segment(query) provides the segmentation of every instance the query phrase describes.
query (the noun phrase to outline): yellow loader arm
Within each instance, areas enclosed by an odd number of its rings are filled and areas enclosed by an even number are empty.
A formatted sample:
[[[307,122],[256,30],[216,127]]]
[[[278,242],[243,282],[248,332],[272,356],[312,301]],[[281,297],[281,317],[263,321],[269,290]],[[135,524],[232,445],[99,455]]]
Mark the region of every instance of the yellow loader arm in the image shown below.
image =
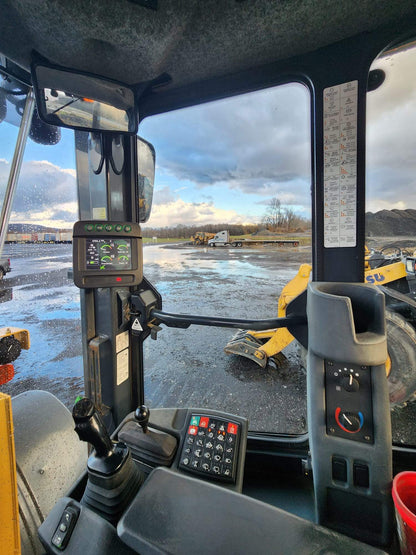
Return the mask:
[[[286,328],[278,328],[259,332],[257,331],[238,332],[226,346],[223,350],[228,354],[237,354],[251,359],[264,368],[269,358],[275,356],[279,353],[293,341],[294,337]],[[368,260],[371,252],[366,247],[365,258],[365,283],[377,285],[384,285],[398,280],[406,276],[406,265],[401,261],[389,264],[386,258],[386,265],[371,270]],[[285,285],[278,300],[278,317],[286,317],[286,308],[290,302],[306,289],[312,269],[310,264],[302,264],[294,278]]]
[[[286,284],[282,291],[278,301],[278,317],[285,317],[288,304],[301,293],[306,289],[310,276],[312,270],[312,266],[308,264],[302,264],[294,278]],[[250,334],[257,339],[266,339],[270,339],[259,348],[264,352],[268,358],[280,352],[293,341],[294,337],[286,328],[277,328],[277,329],[260,332],[249,331]]]
[[[236,334],[223,350],[228,354],[238,354],[251,359],[261,366],[265,368],[268,358],[274,356],[280,352],[293,341],[294,337],[286,328],[278,328],[264,331],[256,331],[240,332]],[[284,286],[278,301],[278,317],[284,317],[286,314],[286,308],[290,302],[306,289],[312,268],[310,264],[302,264],[299,269],[297,275]]]

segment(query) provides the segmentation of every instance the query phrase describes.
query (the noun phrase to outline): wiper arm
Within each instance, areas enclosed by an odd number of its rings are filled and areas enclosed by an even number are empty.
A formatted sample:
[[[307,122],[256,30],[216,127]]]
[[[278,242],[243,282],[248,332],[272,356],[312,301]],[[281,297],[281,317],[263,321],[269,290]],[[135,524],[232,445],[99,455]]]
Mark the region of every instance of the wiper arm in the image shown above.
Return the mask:
[[[74,99],[73,98],[67,103],[62,106],[61,106],[54,111],[53,111],[51,115],[53,115],[55,114],[64,108],[65,108],[70,105],[80,100],[82,98],[80,97]]]

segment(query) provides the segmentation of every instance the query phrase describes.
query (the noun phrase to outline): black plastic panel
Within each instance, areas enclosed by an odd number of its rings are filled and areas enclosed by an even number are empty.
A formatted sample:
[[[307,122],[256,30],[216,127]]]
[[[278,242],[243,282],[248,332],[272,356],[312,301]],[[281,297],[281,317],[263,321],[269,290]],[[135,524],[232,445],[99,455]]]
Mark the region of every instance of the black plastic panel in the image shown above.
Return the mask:
[[[393,520],[391,489],[392,472],[390,411],[385,364],[387,356],[384,310],[384,298],[374,286],[355,283],[321,283],[313,282],[308,285],[307,309],[309,332],[307,379],[309,437],[311,450],[317,522],[361,540],[378,545],[389,545],[392,536]],[[346,460],[346,470],[333,466],[336,458]],[[356,467],[357,463],[368,468],[368,478],[365,470]],[[371,518],[371,525],[365,524]]]
[[[371,385],[371,377],[370,370],[367,366],[345,363],[326,361],[325,366],[326,419],[327,431],[329,435],[370,444],[374,442]]]
[[[141,555],[167,553],[184,555],[189,554],[244,554],[263,555],[280,553],[287,554],[333,553],[349,555],[379,554],[384,552],[364,544],[258,501],[210,483],[160,468],[154,470],[117,526],[117,531],[121,539],[134,550]]]
[[[91,510],[68,497],[64,497],[58,501],[42,524],[39,529],[39,536],[42,543],[45,548],[45,552],[49,554],[59,555],[63,553],[66,555],[83,555],[99,553],[101,555],[132,555],[134,552],[122,542],[117,535],[116,530],[108,521],[102,518]],[[78,517],[64,549],[57,547],[52,541],[55,536],[56,531],[61,521],[64,511],[69,508],[79,513]]]
[[[235,483],[238,467],[239,446],[242,424],[236,421],[219,417],[215,418],[208,416],[202,412],[190,414],[178,468],[205,478]]]
[[[73,264],[74,282],[77,287],[84,288],[113,287],[138,285],[143,279],[142,256],[142,241],[140,225],[133,222],[122,222],[86,220],[74,223],[73,240]]]

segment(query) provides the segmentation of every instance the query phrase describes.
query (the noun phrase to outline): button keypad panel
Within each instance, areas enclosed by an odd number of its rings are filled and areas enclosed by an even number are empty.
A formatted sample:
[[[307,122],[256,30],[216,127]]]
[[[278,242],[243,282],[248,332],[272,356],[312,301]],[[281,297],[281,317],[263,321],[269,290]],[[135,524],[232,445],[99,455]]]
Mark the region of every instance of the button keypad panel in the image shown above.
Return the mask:
[[[179,468],[212,479],[235,483],[237,470],[237,464],[241,427],[240,423],[217,417],[213,417],[202,414],[192,414],[188,424],[179,463]]]

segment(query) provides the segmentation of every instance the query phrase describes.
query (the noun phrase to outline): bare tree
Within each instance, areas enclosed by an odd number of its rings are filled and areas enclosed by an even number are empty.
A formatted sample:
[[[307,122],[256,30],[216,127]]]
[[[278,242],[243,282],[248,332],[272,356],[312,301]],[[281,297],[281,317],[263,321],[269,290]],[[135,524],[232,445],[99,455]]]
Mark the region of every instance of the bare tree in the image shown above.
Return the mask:
[[[276,231],[280,229],[284,221],[284,211],[282,207],[280,199],[277,197],[275,197],[270,200],[269,205],[263,218],[263,223],[269,231]]]
[[[295,222],[297,217],[294,210],[291,208],[285,208],[285,215],[286,225],[288,232],[293,226],[294,222]]]

